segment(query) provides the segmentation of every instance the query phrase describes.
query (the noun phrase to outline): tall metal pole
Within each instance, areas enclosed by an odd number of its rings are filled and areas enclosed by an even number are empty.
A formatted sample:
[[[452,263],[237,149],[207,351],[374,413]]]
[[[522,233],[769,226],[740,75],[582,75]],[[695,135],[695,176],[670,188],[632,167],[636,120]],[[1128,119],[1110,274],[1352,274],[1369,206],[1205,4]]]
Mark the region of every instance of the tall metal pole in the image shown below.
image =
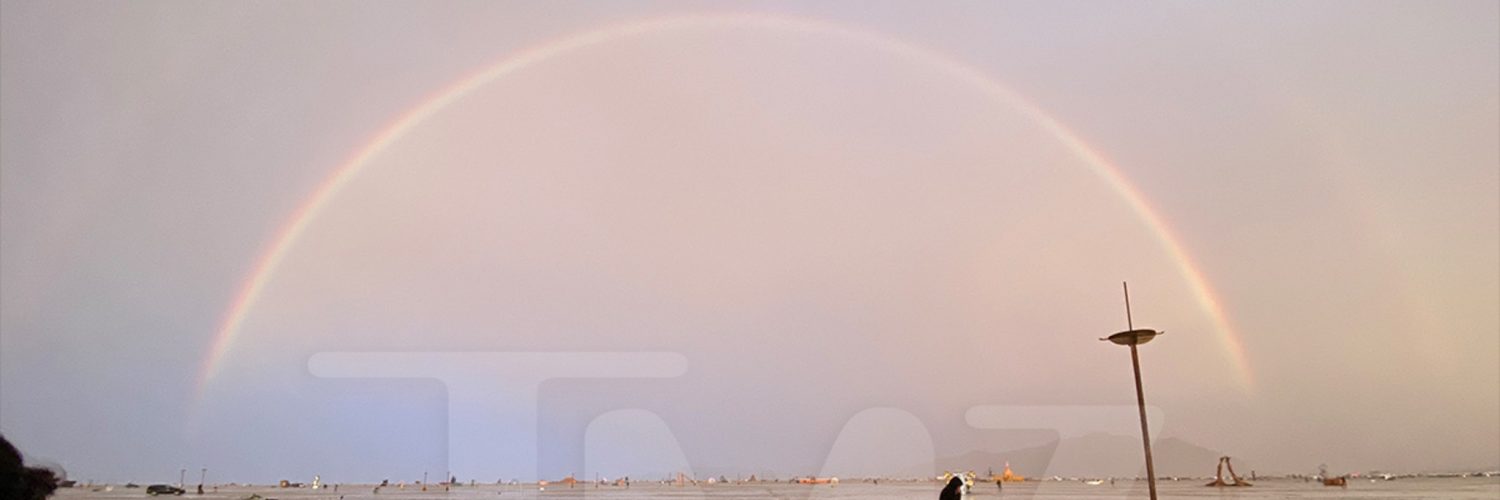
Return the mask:
[[[1148,486],[1151,500],[1156,500],[1156,481],[1154,471],[1150,437],[1147,422],[1137,349],[1136,345],[1131,345],[1132,364],[1134,369],[1134,378],[1138,404],[1148,480]]]
[[[1135,386],[1136,391],[1148,480],[1149,496],[1151,500],[1157,499],[1154,469],[1144,398],[1140,372],[1139,359],[1136,343],[1131,343],[1129,347],[1131,352]],[[1127,283],[1122,282],[1127,312],[1127,323],[1129,330],[1134,330],[1131,316]]]

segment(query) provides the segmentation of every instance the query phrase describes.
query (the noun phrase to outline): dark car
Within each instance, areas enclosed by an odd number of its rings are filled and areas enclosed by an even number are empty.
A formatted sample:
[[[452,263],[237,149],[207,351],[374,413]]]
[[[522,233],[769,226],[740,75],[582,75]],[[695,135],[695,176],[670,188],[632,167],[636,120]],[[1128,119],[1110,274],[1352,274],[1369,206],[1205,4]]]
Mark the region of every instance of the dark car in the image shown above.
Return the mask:
[[[149,495],[154,496],[165,494],[177,495],[181,495],[185,494],[185,490],[178,487],[166,484],[155,484],[147,487],[146,491]]]

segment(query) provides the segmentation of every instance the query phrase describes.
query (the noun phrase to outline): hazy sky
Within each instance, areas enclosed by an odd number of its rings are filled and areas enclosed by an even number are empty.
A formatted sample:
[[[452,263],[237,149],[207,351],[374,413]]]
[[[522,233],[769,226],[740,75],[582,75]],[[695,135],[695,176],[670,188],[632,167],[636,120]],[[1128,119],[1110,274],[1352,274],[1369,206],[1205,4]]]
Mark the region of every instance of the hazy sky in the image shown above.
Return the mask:
[[[865,453],[892,468],[969,451],[1031,447],[1068,433],[1059,429],[978,430],[964,416],[975,405],[1069,408],[1133,404],[1128,354],[1096,339],[1125,328],[1119,282],[1130,280],[1136,324],[1170,332],[1142,350],[1147,396],[1162,418],[1158,432],[1283,472],[1452,469],[1500,465],[1500,7],[1495,2],[1137,3],[1098,2],[818,3],[476,2],[124,3],[3,1],[0,24],[0,431],[31,456],[64,464],[76,479],[165,481],[206,466],[219,481],[414,479],[451,468],[463,478],[525,477],[514,458],[460,455],[448,437],[512,444],[540,434],[535,466],[550,477],[628,462],[633,454],[657,469],[815,471],[854,428],[889,429],[896,453]],[[470,403],[435,380],[319,378],[315,353],[652,352],[680,354],[681,375],[655,379],[582,378],[544,383],[534,398],[499,390],[455,431],[449,409]],[[258,260],[325,181],[394,122],[464,78],[526,53],[538,57],[427,116],[372,157],[310,220],[269,276],[212,380],[199,389],[199,368]],[[1213,292],[1244,356],[1243,373],[1176,257],[1149,220],[1036,112],[1050,116],[1115,167],[1156,212]],[[575,35],[691,14],[700,19],[593,40]],[[541,415],[535,429],[500,418],[533,408]],[[411,371],[451,369],[436,360]]]

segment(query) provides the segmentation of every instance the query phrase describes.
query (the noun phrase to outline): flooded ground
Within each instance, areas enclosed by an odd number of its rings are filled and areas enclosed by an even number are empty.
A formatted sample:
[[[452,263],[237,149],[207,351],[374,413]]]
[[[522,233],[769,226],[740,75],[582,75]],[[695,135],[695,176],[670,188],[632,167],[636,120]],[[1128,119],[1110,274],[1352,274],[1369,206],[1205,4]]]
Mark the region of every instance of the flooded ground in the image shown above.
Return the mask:
[[[457,487],[449,491],[423,491],[410,487],[405,489],[383,488],[376,495],[373,485],[340,485],[338,490],[284,489],[272,487],[225,487],[201,496],[189,492],[185,498],[240,499],[258,495],[265,499],[352,500],[509,498],[514,499],[616,499],[624,500],[667,499],[741,500],[764,499],[928,500],[937,498],[941,485],[934,483],[846,483],[835,486],[812,486],[777,483],[755,483],[684,488],[654,484],[635,484],[631,488],[579,486],[573,488],[549,486],[544,492],[533,486],[508,486],[486,485]],[[1262,480],[1248,488],[1209,488],[1196,481],[1170,481],[1159,483],[1159,499],[1203,498],[1236,499],[1420,499],[1491,500],[1500,498],[1500,477],[1485,478],[1419,478],[1374,482],[1355,480],[1346,488],[1327,487],[1299,480]],[[991,484],[978,484],[969,498],[1062,498],[1091,500],[1148,498],[1145,482],[1119,481],[1115,484],[1089,485],[1077,482],[1041,482],[1007,483],[1002,492]],[[148,497],[143,489],[114,487],[113,491],[92,491],[87,488],[61,489],[54,498],[99,500]]]

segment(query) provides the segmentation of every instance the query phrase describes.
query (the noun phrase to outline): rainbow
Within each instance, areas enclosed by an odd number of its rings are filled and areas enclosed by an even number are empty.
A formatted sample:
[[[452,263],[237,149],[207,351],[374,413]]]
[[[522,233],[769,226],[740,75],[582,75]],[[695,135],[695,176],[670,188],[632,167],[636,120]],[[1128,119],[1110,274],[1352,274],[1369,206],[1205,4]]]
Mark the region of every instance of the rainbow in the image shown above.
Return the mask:
[[[1128,181],[1119,168],[1049,114],[974,67],[939,53],[879,34],[823,21],[761,14],[736,13],[675,16],[634,21],[570,35],[528,47],[442,89],[394,120],[348,158],[300,205],[260,255],[221,322],[211,346],[200,367],[197,389],[200,398],[217,374],[221,364],[241,332],[244,321],[287,254],[318,214],[370,161],[423,122],[479,88],[538,63],[585,48],[649,33],[691,28],[738,27],[761,28],[832,37],[881,50],[927,64],[974,87],[1030,117],[1079,158],[1130,206],[1172,257],[1200,307],[1206,312],[1233,365],[1239,386],[1248,390],[1254,386],[1245,356],[1244,349],[1201,270],[1157,210],[1150,205],[1144,195]]]

